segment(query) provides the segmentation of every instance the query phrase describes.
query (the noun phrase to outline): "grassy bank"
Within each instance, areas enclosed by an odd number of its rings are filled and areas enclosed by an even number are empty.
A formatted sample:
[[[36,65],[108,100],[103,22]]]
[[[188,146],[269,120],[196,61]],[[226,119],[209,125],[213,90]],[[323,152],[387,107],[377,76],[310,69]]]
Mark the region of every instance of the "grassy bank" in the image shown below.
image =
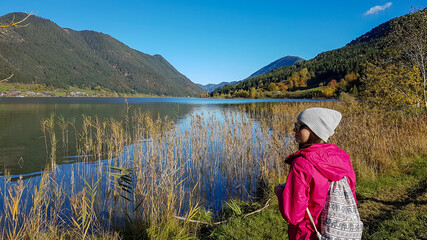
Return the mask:
[[[401,172],[383,176],[373,181],[362,181],[358,186],[359,209],[361,217],[365,224],[364,239],[427,239],[427,201],[427,156],[414,159],[413,163],[401,166]]]
[[[363,239],[426,239],[427,219],[427,155],[413,160],[412,164],[401,166],[403,171],[391,174],[386,174],[373,180],[362,180],[357,183],[356,188],[360,213],[364,226],[364,230]],[[275,196],[272,194],[269,196],[272,200],[270,207],[263,212],[244,219],[240,218],[234,218],[229,222],[214,228],[206,228],[198,238],[203,239],[287,239],[287,224],[283,219],[278,209],[278,204]]]
[[[149,94],[137,93],[119,93],[106,89],[99,87],[92,89],[88,88],[86,89],[74,87],[71,86],[66,89],[62,88],[57,88],[40,84],[33,84],[11,83],[0,83],[0,92],[5,92],[6,94],[2,97],[15,97],[18,95],[12,95],[17,92],[20,92],[19,96],[32,97],[142,97],[161,97],[161,96]]]

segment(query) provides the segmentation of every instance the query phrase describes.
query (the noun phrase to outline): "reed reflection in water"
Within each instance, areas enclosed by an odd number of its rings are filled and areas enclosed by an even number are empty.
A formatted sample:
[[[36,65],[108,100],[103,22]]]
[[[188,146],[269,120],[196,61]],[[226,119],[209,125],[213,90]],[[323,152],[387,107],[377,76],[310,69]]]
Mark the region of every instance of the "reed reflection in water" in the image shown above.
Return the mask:
[[[229,111],[193,114],[176,124],[166,117],[154,119],[151,115],[140,111],[126,112],[120,121],[112,118],[100,121],[97,117],[83,116],[81,129],[76,130],[77,164],[56,166],[56,152],[61,141],[56,139],[65,139],[69,129],[73,129],[72,122],[53,116],[43,122],[46,144],[49,150],[50,162],[47,169],[34,183],[10,182],[6,175],[2,191],[5,197],[3,204],[6,208],[20,190],[15,186],[20,186],[24,189],[38,189],[34,193],[28,195],[27,207],[20,208],[29,210],[20,212],[21,221],[29,217],[43,222],[50,221],[56,222],[63,221],[80,229],[84,227],[109,229],[124,225],[128,222],[152,223],[159,222],[167,216],[179,215],[191,218],[195,211],[202,207],[219,211],[224,200],[232,198],[251,200],[255,195],[258,180],[263,180],[263,174],[283,168],[278,161],[289,153],[289,146],[278,140],[264,123],[259,123],[243,112]],[[60,137],[57,136],[56,126],[61,126]],[[14,192],[6,193],[6,189],[18,189]],[[3,219],[12,219],[5,215]]]

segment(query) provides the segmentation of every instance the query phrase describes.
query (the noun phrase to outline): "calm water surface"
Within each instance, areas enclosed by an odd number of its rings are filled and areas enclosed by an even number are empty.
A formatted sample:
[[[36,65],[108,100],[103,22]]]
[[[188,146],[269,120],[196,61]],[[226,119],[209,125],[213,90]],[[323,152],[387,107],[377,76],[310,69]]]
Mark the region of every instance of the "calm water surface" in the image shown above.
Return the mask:
[[[127,105],[132,109],[140,109],[144,112],[151,112],[154,118],[158,116],[163,117],[167,116],[173,119],[178,123],[184,123],[190,114],[215,113],[219,118],[224,109],[239,111],[236,105],[250,103],[261,104],[270,102],[317,101],[315,100],[277,99],[210,99],[188,98],[0,98],[0,174],[3,175],[5,169],[10,170],[12,175],[39,173],[45,167],[47,157],[45,144],[40,122],[53,114],[69,119],[74,119],[77,129],[81,124],[82,115],[91,116],[98,116],[100,120],[108,118],[115,118],[119,120],[126,112]],[[68,158],[59,158],[57,164],[71,163]]]

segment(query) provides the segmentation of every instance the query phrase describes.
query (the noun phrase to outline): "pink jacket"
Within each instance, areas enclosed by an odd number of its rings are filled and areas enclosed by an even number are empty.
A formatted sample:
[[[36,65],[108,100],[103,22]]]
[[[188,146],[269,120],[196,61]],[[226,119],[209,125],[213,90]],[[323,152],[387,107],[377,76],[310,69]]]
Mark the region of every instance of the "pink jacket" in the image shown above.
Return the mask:
[[[276,192],[279,202],[280,211],[285,220],[290,223],[288,230],[289,239],[317,239],[312,226],[306,213],[306,208],[308,207],[312,215],[318,229],[320,232],[320,215],[326,199],[331,181],[336,181],[341,179],[347,175],[348,182],[356,200],[355,189],[356,176],[351,165],[349,155],[335,145],[327,143],[325,144],[315,144],[309,147],[302,149],[287,157],[286,161],[291,163],[290,170],[285,187]]]

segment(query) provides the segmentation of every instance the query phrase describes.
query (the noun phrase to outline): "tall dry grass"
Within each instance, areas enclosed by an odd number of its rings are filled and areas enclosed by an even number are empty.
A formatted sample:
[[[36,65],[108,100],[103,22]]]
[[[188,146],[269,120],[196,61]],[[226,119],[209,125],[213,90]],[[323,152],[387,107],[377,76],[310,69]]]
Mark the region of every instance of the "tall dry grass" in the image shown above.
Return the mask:
[[[251,112],[260,119],[268,124],[278,139],[283,135],[293,139],[293,133],[292,128],[298,114],[303,110],[312,107],[322,107],[334,109],[341,112],[343,117],[333,136],[329,140],[329,142],[336,144],[350,154],[353,167],[358,177],[367,178],[373,178],[384,173],[389,173],[395,171],[399,171],[406,166],[413,159],[419,156],[427,154],[427,114],[412,114],[402,111],[394,111],[392,112],[368,106],[348,96],[346,96],[339,101],[335,102],[324,102],[284,103],[271,105],[260,110],[255,107],[248,107],[244,110]]]
[[[189,223],[203,207],[214,208],[220,207],[222,199],[237,198],[252,201],[260,183],[272,183],[285,181],[287,168],[283,160],[287,155],[296,150],[296,146],[293,142],[293,124],[299,112],[313,106],[332,108],[343,113],[343,119],[331,141],[349,153],[358,177],[372,178],[380,174],[402,168],[412,157],[427,153],[427,132],[426,115],[408,115],[404,113],[392,113],[368,108],[350,98],[337,102],[291,103],[260,105],[243,105],[239,111],[229,111],[216,115],[197,114],[190,116],[187,122],[177,125],[168,118],[160,119],[137,110],[132,113],[128,110],[122,120],[112,119],[100,120],[96,117],[82,116],[82,127],[78,130],[73,121],[53,116],[42,122],[48,154],[48,163],[37,184],[14,182],[6,175],[3,183],[4,213],[0,216],[1,236],[5,239],[24,239],[69,238],[87,239],[99,237],[110,239],[194,239],[197,226]],[[57,151],[64,151],[70,142],[70,136],[75,136],[78,160],[65,175],[56,163]],[[174,216],[185,217],[186,221],[178,222]],[[211,199],[219,199],[217,203]]]

